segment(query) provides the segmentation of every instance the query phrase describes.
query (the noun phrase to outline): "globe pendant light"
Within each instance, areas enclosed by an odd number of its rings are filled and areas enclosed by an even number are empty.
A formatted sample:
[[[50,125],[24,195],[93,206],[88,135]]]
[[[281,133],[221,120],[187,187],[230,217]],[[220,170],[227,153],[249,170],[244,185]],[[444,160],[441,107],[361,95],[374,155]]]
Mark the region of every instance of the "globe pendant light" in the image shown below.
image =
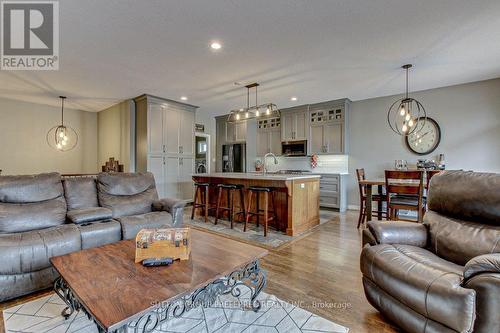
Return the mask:
[[[257,118],[262,116],[269,117],[280,117],[280,112],[276,105],[272,103],[268,103],[259,105],[258,102],[258,94],[257,89],[259,85],[258,83],[253,83],[245,86],[247,89],[247,107],[243,108],[231,110],[227,118],[227,122],[231,123],[248,120],[253,118]],[[255,88],[255,106],[249,106],[250,90],[250,89]]]
[[[401,67],[406,70],[406,88],[405,97],[397,100],[390,106],[387,116],[387,120],[390,127],[396,134],[407,136],[411,134],[418,133],[424,127],[427,117],[426,110],[420,102],[413,98],[409,97],[409,86],[408,81],[409,70],[412,66],[410,63]]]
[[[53,127],[49,130],[46,136],[47,142],[49,146],[59,151],[64,152],[69,151],[75,148],[78,142],[78,135],[76,131],[71,127],[64,124],[64,102],[66,98],[65,96],[58,96],[61,100],[61,124]]]

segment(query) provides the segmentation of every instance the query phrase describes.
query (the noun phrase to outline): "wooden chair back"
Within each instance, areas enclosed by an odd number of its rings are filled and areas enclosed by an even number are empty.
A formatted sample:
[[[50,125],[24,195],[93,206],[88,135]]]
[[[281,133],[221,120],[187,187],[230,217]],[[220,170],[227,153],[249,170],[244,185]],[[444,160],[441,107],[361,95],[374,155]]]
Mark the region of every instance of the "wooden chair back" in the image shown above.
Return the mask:
[[[423,182],[424,172],[420,170],[410,171],[405,171],[385,170],[385,177],[387,201],[388,209],[392,212],[388,215],[393,219],[393,210],[403,209],[416,210],[418,211],[418,221],[422,223],[423,213],[423,188],[424,190]],[[398,205],[392,203],[390,198],[394,195],[399,195],[416,196],[417,202],[417,206],[415,207],[398,204]]]
[[[411,195],[423,195],[423,171],[419,170],[411,171],[405,171],[385,170],[385,174],[386,190],[388,197],[390,194]]]
[[[356,169],[357,181],[358,181],[359,191],[361,197],[365,197],[366,195],[366,190],[365,186],[359,183],[361,180],[365,180],[366,178],[365,172],[364,168],[359,168],[361,169]]]

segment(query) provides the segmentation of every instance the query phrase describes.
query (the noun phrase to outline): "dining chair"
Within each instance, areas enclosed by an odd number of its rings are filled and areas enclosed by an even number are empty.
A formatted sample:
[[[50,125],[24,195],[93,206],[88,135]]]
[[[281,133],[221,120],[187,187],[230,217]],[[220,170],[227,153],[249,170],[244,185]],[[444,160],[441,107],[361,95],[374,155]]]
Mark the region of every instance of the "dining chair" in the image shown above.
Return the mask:
[[[360,205],[358,221],[357,228],[359,228],[366,218],[366,202],[367,198],[366,191],[366,186],[360,183],[361,180],[366,180],[366,177],[364,168],[359,168],[361,169],[356,169],[356,173],[358,182],[360,199]],[[379,203],[386,201],[386,197],[383,193],[380,193],[372,195],[372,201]],[[382,207],[382,210],[378,209],[374,212],[378,214],[379,218],[383,217],[387,217],[387,211],[384,211]],[[378,205],[379,207],[382,205]]]
[[[425,189],[428,191],[431,179],[433,176],[443,171],[441,170],[430,170],[426,171],[426,185]]]
[[[424,187],[423,182],[424,171],[419,170],[409,171],[405,171],[385,170],[386,194],[388,217],[389,220],[398,219],[399,210],[404,210],[417,211],[417,221],[422,222],[425,209],[425,203],[423,195],[423,191]]]

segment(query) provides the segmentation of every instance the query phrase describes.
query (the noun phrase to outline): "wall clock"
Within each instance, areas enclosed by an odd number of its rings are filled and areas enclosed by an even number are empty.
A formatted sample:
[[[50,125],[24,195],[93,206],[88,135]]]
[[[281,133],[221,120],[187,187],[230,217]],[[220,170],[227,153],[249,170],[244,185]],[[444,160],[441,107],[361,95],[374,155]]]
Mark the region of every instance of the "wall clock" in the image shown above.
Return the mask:
[[[413,133],[405,137],[405,141],[407,146],[410,150],[416,154],[421,155],[426,155],[432,153],[438,146],[440,142],[441,136],[441,132],[440,127],[434,119],[427,117],[426,121],[421,130],[417,133]]]

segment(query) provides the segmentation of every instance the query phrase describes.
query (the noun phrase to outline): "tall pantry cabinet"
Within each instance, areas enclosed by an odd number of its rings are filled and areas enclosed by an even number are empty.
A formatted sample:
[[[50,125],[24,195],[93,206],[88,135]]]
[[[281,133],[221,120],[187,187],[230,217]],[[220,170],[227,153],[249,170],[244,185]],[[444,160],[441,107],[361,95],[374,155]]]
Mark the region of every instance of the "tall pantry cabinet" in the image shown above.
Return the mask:
[[[193,184],[191,176],[194,172],[194,134],[196,106],[147,95],[143,95],[135,98],[136,106],[136,171],[141,172],[150,171],[154,174],[158,193],[160,197],[174,197],[186,200],[192,199],[193,191]]]

